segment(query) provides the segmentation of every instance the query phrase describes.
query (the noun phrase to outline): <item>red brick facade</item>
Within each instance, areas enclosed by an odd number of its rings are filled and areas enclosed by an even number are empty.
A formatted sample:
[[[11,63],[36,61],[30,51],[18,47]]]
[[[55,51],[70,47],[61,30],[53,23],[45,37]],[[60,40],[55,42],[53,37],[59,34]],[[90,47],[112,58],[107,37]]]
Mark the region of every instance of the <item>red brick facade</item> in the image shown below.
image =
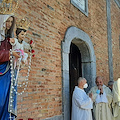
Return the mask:
[[[86,16],[70,3],[70,0],[21,0],[20,3],[20,7],[16,13],[16,17],[21,18],[25,16],[28,17],[31,23],[30,28],[27,35],[28,40],[34,40],[36,44],[35,47],[36,55],[34,59],[33,57],[32,63],[32,67],[29,78],[27,90],[23,94],[18,96],[18,119],[23,118],[21,119],[27,120],[27,118],[34,118],[34,120],[40,120],[62,114],[62,80],[61,61],[62,63],[61,54],[61,41],[63,41],[67,27],[74,26],[81,29],[89,35],[91,39],[93,44],[96,57],[96,65],[97,75],[104,76],[105,80],[104,82],[106,85],[109,80],[108,50],[107,29],[106,0],[88,0],[88,10],[89,12],[88,17]],[[113,61],[114,81],[120,76],[120,48],[119,44],[120,26],[120,10],[114,1],[115,0],[111,0],[111,17],[112,31]],[[22,82],[22,76],[24,71],[21,71],[19,81],[19,83]],[[20,88],[17,89],[20,91]]]
[[[113,66],[114,76],[114,80],[117,80],[118,77],[120,77],[120,71],[119,73],[120,69],[120,61],[119,63],[120,55],[120,20],[119,22],[120,18],[120,10],[117,6],[113,0],[111,3],[111,17],[112,31],[112,37],[113,45],[112,43],[113,49]]]

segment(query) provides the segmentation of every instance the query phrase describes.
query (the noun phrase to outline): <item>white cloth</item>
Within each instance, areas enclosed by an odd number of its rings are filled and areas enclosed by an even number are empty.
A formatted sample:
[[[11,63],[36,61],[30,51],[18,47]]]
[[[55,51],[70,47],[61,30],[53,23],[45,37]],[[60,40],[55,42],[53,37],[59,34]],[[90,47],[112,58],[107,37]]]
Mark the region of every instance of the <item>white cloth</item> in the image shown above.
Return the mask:
[[[17,49],[25,51],[24,50],[24,45],[22,41],[22,44],[18,42],[18,39],[14,38],[15,42],[13,43],[10,42],[12,46],[12,50],[14,51],[18,50]],[[27,62],[28,54],[24,52],[24,54],[22,58],[22,60],[25,64]],[[15,62],[15,64],[16,64],[16,63]],[[15,66],[16,68],[16,65]]]
[[[113,87],[113,101],[112,105],[113,109],[114,120],[120,120],[120,78],[118,78],[118,80],[114,82]]]
[[[114,82],[113,87],[113,103],[120,102],[120,78],[118,78],[118,80]]]
[[[85,93],[85,91],[76,86],[73,93],[72,102],[72,120],[92,120],[92,115],[91,110],[93,107],[93,103],[91,99],[92,98],[88,98],[90,97]]]
[[[12,50],[14,50],[18,49],[23,50],[23,44],[20,44],[18,41],[18,39],[14,38],[15,42],[13,43],[10,42],[12,46]]]
[[[96,101],[98,94],[95,92],[99,89],[98,88],[97,86],[92,87],[90,91],[89,92],[89,93],[93,93],[93,103],[94,101],[93,106],[93,111],[95,119],[96,120],[113,120],[112,112],[111,111],[111,107],[112,97],[113,97],[111,92],[109,88],[107,86],[103,85],[103,92],[107,93],[106,94],[106,97],[108,102],[106,103],[107,102],[102,102],[96,103]],[[104,101],[106,101],[105,99]]]
[[[11,43],[13,51],[14,50],[18,49],[25,50],[29,50],[27,51],[31,50],[30,44],[24,41],[21,42],[23,43],[19,43],[18,39],[16,38],[14,38],[15,42],[13,43]]]
[[[6,24],[6,20],[11,16],[13,15],[0,15],[0,42],[4,40],[5,38],[5,32]]]
[[[107,96],[106,98],[106,93],[104,91],[103,94],[100,95],[99,93],[96,98],[96,103],[108,103]]]
[[[22,41],[23,46],[24,50],[29,50],[27,51],[31,50],[30,44],[24,41]]]

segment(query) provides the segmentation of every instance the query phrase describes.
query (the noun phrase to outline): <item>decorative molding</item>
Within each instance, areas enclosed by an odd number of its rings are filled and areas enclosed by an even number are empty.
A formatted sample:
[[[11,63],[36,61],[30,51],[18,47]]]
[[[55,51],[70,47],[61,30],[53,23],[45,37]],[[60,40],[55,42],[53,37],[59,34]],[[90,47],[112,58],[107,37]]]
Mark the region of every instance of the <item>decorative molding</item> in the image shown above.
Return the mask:
[[[112,47],[112,35],[111,22],[111,7],[110,0],[106,0],[106,4],[107,14],[107,32],[108,46],[108,54],[109,68],[109,80],[112,81],[113,81],[113,60]]]
[[[72,26],[68,28],[65,34],[64,40],[62,42],[62,104],[63,116],[64,120],[70,120],[70,102],[70,98],[69,93],[70,95],[69,84],[69,57],[71,41],[72,42],[79,48],[81,52],[82,68],[82,76],[86,78],[88,81],[90,86],[88,87],[90,88],[95,85],[96,71],[96,59],[92,42],[88,34],[83,31],[81,29]]]

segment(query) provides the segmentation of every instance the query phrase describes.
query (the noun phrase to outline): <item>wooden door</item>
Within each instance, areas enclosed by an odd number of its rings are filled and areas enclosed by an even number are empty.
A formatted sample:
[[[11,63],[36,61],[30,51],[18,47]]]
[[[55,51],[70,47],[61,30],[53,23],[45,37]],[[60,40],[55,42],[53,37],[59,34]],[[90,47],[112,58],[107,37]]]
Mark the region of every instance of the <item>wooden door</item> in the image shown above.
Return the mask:
[[[70,82],[69,80],[70,86],[70,112],[71,114],[72,102],[72,96],[74,88],[77,84],[77,82],[78,78],[82,76],[81,60],[81,54],[79,49],[75,44],[71,43],[70,49],[69,60],[69,72]]]

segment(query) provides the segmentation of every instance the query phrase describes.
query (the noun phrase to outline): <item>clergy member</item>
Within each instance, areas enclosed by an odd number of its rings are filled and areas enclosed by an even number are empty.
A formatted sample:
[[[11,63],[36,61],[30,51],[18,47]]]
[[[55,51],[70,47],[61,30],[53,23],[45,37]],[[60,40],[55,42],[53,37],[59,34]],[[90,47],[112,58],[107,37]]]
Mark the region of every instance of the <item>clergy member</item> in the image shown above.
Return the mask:
[[[118,78],[118,80],[114,82],[113,87],[113,110],[114,120],[120,120],[120,78]]]
[[[113,118],[111,110],[112,94],[109,88],[103,84],[103,78],[99,76],[96,78],[96,86],[92,87],[90,91],[88,92],[93,94],[93,111],[95,119],[96,120],[113,120]]]
[[[80,77],[78,80],[78,86],[75,86],[75,88],[73,92],[72,101],[72,120],[92,120],[92,116],[91,109],[93,108],[92,95],[91,93],[89,96],[88,96],[84,90],[84,88],[87,88],[88,86],[87,82],[85,78]]]

